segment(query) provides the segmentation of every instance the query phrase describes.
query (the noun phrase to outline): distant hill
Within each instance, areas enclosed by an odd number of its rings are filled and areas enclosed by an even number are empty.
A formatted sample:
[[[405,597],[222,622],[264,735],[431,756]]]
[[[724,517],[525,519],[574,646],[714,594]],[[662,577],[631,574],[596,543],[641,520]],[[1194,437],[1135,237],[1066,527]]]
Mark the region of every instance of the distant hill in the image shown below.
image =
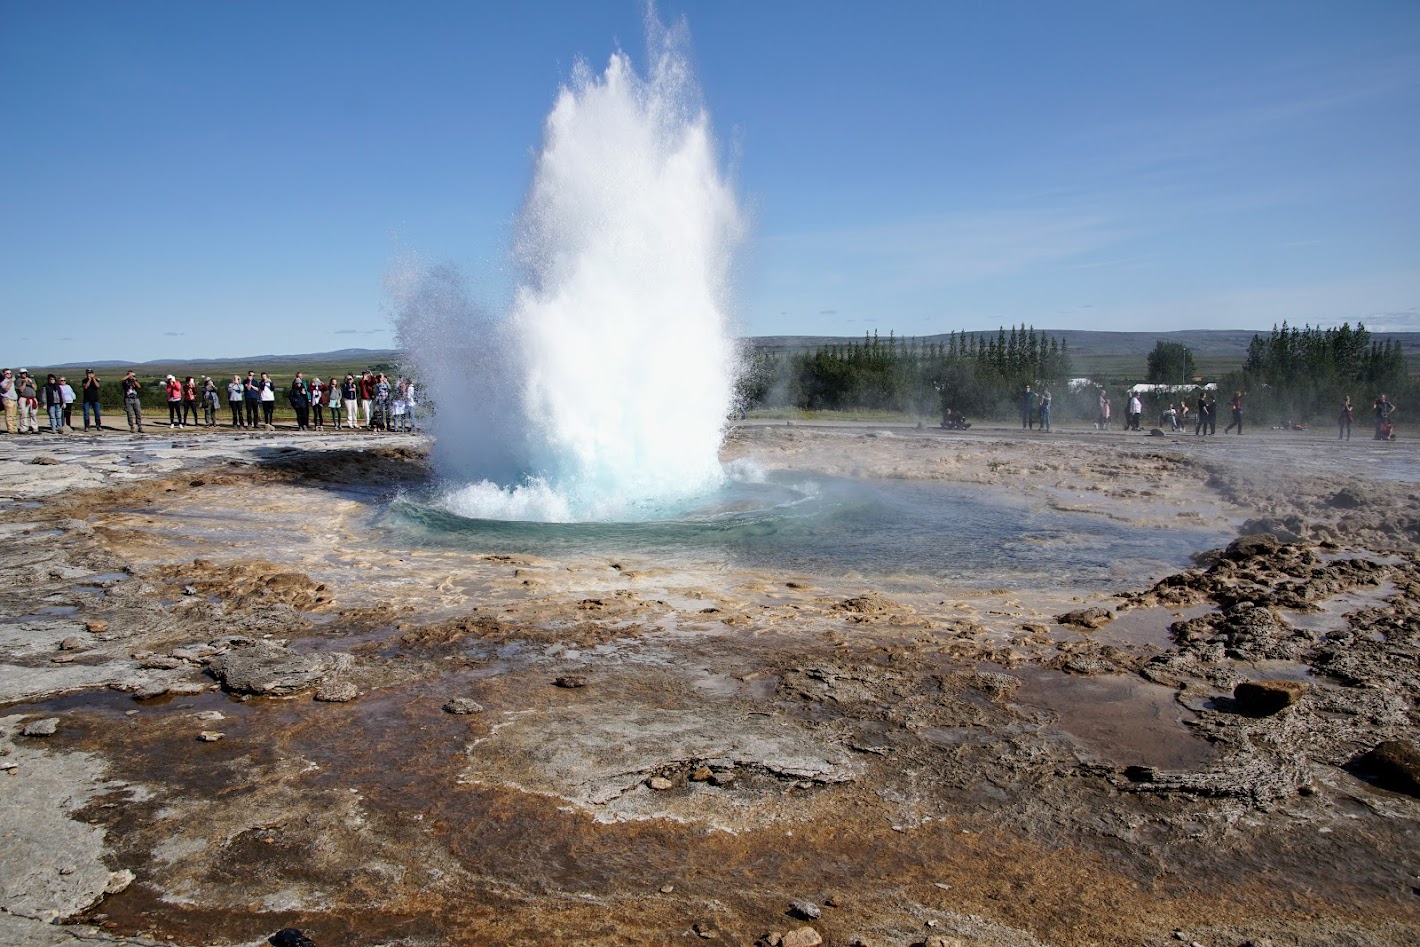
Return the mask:
[[[1160,339],[1185,344],[1198,359],[1242,363],[1254,333],[1265,335],[1271,330],[1183,330],[1163,333],[1074,330],[1038,329],[1066,341],[1073,359],[1138,359],[1139,365]],[[140,363],[115,360],[75,362],[49,367],[45,370],[80,370],[87,367],[108,370],[133,368],[138,371],[191,369],[196,374],[252,369],[276,373],[301,369],[309,371],[320,366],[324,371],[333,363],[353,367],[400,362],[400,350],[348,348],[329,352],[280,355],[273,354],[177,360],[158,359]],[[743,340],[755,349],[782,352],[806,351],[822,346],[860,341],[862,336],[758,336]],[[1407,356],[1420,361],[1420,332],[1372,333],[1373,341],[1395,340],[1401,342]],[[944,343],[950,338],[946,333],[915,337],[919,344]],[[973,331],[982,338],[996,335],[997,329]]]
[[[349,348],[323,353],[310,353],[287,355],[268,354],[247,356],[186,359],[158,359],[141,362],[110,360],[68,363],[49,367],[53,369],[76,369],[89,368],[120,369],[154,367],[169,369],[187,366],[211,366],[217,364],[232,366],[232,370],[249,367],[259,371],[271,368],[290,367],[297,368],[310,363],[344,362],[381,363],[397,361],[402,353],[393,349],[370,349]]]
[[[1067,341],[1071,357],[1146,357],[1160,340],[1178,342],[1186,346],[1197,356],[1244,359],[1254,334],[1268,335],[1271,330],[1185,330],[1169,332],[1124,332],[1081,330],[1056,330],[1047,328],[1039,330]],[[757,349],[777,351],[803,351],[827,345],[843,344],[861,340],[861,336],[844,337],[828,336],[761,336],[747,340]],[[1383,333],[1374,331],[1371,335],[1374,341],[1400,340],[1407,357],[1420,356],[1420,332]],[[923,344],[947,342],[948,334],[917,336],[916,341]],[[997,328],[973,331],[985,339],[995,335]]]

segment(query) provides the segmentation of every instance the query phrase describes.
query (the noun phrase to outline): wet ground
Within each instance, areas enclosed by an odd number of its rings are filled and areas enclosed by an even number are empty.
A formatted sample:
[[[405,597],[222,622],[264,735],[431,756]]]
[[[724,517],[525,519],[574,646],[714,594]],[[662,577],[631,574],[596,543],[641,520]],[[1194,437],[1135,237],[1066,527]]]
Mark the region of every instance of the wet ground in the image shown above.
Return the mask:
[[[1299,434],[1213,439],[746,425],[727,440],[725,459],[863,492],[885,522],[906,509],[900,543],[862,515],[770,544],[581,539],[529,543],[490,532],[439,538],[390,503],[431,489],[419,439],[362,437],[39,438],[0,442],[0,767],[0,941],[45,943],[60,930],[132,943],[257,944],[286,926],[328,945],[745,943],[811,926],[827,944],[1274,944],[1410,944],[1420,939],[1420,802],[1357,762],[1383,741],[1415,741],[1420,678],[1420,455],[1407,443],[1339,445]],[[1287,706],[1263,713],[1234,693],[1241,681],[1300,685]],[[937,498],[965,515],[922,521]],[[807,900],[821,916],[794,916],[790,905]]]

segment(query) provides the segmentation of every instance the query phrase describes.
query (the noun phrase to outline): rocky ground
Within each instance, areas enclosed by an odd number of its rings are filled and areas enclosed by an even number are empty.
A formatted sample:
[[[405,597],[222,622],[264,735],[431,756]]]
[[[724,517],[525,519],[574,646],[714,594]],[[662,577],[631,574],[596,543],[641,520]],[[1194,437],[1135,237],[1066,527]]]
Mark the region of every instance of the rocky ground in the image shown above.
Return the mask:
[[[1420,940],[1420,497],[1417,447],[1267,432],[1238,439],[777,425],[741,425],[726,441],[725,460],[868,481],[907,480],[1010,492],[1023,503],[1173,535],[1217,536],[1189,564],[1118,575],[1089,589],[1063,578],[1029,593],[905,575],[818,575],[699,565],[622,550],[551,557],[403,543],[380,519],[391,496],[431,480],[419,438],[240,435],[5,438],[0,452],[0,943],[259,944],[285,928],[330,945],[754,943],[791,945],[1412,944]]]

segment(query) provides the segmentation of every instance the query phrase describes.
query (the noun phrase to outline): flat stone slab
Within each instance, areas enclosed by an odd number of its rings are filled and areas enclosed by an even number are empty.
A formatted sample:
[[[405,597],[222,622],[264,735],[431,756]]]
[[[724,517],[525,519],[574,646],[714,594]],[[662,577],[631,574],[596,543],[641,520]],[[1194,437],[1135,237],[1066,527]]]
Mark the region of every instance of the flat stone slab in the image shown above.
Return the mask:
[[[547,708],[505,714],[489,736],[472,744],[464,781],[500,784],[561,798],[588,809],[605,821],[663,816],[695,821],[742,822],[751,802],[766,809],[767,795],[782,796],[789,788],[849,782],[857,775],[856,765],[844,749],[825,740],[825,734],[785,720],[745,716],[743,708],[681,710],[579,701],[576,706]],[[754,778],[724,779],[718,785],[685,783],[685,793],[652,790],[648,783],[650,776],[692,770],[707,763]]]

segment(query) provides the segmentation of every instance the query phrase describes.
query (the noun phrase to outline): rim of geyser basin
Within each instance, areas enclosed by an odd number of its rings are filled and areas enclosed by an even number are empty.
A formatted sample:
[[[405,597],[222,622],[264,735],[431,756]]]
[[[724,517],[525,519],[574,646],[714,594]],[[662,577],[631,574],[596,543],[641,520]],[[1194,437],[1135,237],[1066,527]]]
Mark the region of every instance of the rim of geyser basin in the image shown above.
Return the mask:
[[[472,485],[466,482],[445,481],[418,489],[400,489],[376,520],[388,523],[391,516],[411,518],[423,526],[435,525],[450,533],[503,533],[533,537],[563,534],[585,538],[598,533],[614,533],[631,538],[635,532],[658,533],[669,528],[724,530],[762,518],[793,514],[820,499],[817,489],[801,480],[795,485],[770,479],[746,480],[729,477],[716,490],[669,502],[628,506],[629,511],[646,513],[615,518],[595,518],[564,520],[487,517],[470,516],[448,508],[446,501],[453,491]],[[741,501],[738,506],[715,505],[725,499]],[[506,490],[511,488],[494,484],[497,489]]]

